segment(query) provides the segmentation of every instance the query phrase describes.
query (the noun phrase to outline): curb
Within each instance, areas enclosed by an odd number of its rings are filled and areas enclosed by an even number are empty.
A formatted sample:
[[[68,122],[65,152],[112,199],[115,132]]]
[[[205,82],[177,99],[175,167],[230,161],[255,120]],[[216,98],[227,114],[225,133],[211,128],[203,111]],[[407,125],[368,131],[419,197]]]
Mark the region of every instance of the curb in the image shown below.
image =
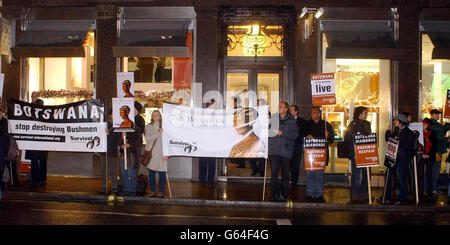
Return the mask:
[[[344,211],[394,212],[417,213],[450,213],[450,206],[437,207],[421,206],[410,206],[382,205],[376,204],[372,205],[366,204],[335,204],[313,203],[289,202],[286,203],[262,201],[237,201],[215,200],[192,199],[180,198],[159,198],[137,197],[124,197],[111,195],[109,196],[85,194],[57,192],[53,193],[25,192],[16,192],[6,191],[2,193],[5,200],[27,200],[50,201],[73,202],[106,203],[134,203],[154,205],[188,206],[201,207],[230,208],[254,208],[275,209],[304,210]]]

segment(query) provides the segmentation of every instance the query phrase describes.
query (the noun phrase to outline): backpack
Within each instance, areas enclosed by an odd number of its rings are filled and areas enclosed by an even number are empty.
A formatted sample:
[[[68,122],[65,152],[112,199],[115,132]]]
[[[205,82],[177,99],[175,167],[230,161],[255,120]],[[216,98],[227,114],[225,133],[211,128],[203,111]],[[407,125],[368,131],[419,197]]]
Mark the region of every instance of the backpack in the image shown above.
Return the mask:
[[[14,138],[15,137],[9,136],[8,135],[9,139],[9,144],[7,156],[5,158],[6,161],[16,161],[17,156],[19,155],[19,151],[17,143]]]

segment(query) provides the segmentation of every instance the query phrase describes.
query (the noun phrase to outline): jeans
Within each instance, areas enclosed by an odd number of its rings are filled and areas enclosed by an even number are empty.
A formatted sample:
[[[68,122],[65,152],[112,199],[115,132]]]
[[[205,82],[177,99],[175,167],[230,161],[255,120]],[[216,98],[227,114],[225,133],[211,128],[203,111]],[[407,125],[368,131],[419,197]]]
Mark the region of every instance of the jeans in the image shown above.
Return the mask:
[[[17,166],[17,162],[15,161],[5,161],[5,164],[7,168],[10,173],[12,172],[12,176],[11,176],[13,183],[12,181],[12,186],[16,186],[16,187],[20,185],[19,179],[18,177]]]
[[[296,185],[298,183],[299,175],[300,164],[302,156],[303,151],[300,147],[296,145],[294,150],[292,159],[291,160],[290,167],[291,179],[291,183],[292,185]]]
[[[441,162],[439,161],[440,162],[436,162],[433,164],[432,177],[432,191],[435,192],[439,191],[439,186],[438,182],[441,166]]]
[[[272,169],[271,178],[271,182],[270,187],[271,197],[275,197],[278,194],[284,198],[288,198],[290,190],[290,186],[289,181],[290,181],[289,172],[290,158],[286,158],[278,155],[272,155],[271,158],[271,171]],[[280,171],[281,168],[281,183],[280,185],[278,176]]]
[[[125,170],[124,161],[123,155],[120,159],[121,179],[122,179],[123,189],[124,194],[135,195],[136,193],[136,177],[137,172],[136,169],[130,167],[129,162],[128,160],[127,164],[128,162],[127,170]]]
[[[47,178],[47,158],[35,158],[31,159],[31,170],[32,184],[38,184],[46,182]]]
[[[324,191],[324,171],[308,171],[306,172],[307,178],[306,190],[307,196],[315,198],[323,197]]]
[[[265,159],[263,158],[255,158],[253,159],[249,159],[250,165],[252,170],[252,174],[254,174],[259,173],[262,178],[265,174]]]
[[[117,191],[118,185],[118,177],[117,173],[116,164],[117,158],[115,157],[108,156],[108,179],[111,178],[111,181],[112,191]],[[100,154],[101,162],[101,179],[102,185],[101,189],[107,191],[107,187],[106,176],[106,154],[102,153]]]
[[[156,173],[160,174],[159,175],[159,181],[158,185],[159,189],[159,192],[164,193],[165,189],[166,179],[166,172],[155,171],[150,169],[149,170],[149,177],[148,175],[149,181],[150,190],[151,192],[155,192],[157,191],[156,184]]]
[[[357,168],[356,165],[354,158],[351,161],[351,170],[352,168],[351,177],[351,193],[352,199],[368,199],[368,191],[367,172],[367,168]]]
[[[201,184],[205,184],[212,185],[214,181],[216,169],[216,159],[214,158],[209,158],[203,157],[199,159],[199,180]]]
[[[433,184],[432,183],[432,174],[434,162],[428,159],[421,159],[418,163],[417,167],[418,177],[418,188],[419,196],[423,196],[424,192],[429,196],[432,192],[432,188]]]

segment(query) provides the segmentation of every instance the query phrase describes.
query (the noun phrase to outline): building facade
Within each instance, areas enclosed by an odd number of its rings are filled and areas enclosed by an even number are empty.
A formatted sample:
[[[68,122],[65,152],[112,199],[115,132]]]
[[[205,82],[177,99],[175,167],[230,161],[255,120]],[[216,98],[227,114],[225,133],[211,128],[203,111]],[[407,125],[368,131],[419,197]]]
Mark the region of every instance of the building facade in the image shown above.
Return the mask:
[[[253,106],[252,95],[267,102],[271,111],[276,111],[280,100],[299,105],[301,117],[308,118],[312,105],[310,77],[312,73],[333,72],[336,76],[337,105],[323,108],[324,114],[334,127],[337,142],[341,139],[345,128],[351,120],[354,106],[368,106],[372,131],[382,136],[397,112],[410,111],[415,121],[426,117],[430,108],[443,108],[447,91],[450,87],[450,2],[417,0],[337,1],[326,0],[314,1],[256,1],[165,0],[129,0],[117,1],[87,0],[62,0],[44,1],[22,0],[3,0],[2,13],[2,59],[1,70],[5,75],[4,97],[18,98],[27,101],[42,97],[46,104],[62,104],[93,97],[106,99],[109,108],[116,93],[116,72],[134,72],[137,98],[144,106],[144,117],[167,101],[201,107],[211,97],[223,102],[223,107],[231,108],[236,97],[244,105]],[[65,167],[49,167],[50,172],[77,175],[96,175],[100,169],[91,154],[73,153],[53,153],[51,161],[56,162],[71,158],[74,163]],[[169,170],[174,178],[197,179],[197,159],[173,158],[169,164]],[[335,146],[331,146],[332,158],[328,173],[348,173],[348,161],[337,158]],[[244,176],[224,159],[218,161],[218,176]],[[178,101],[169,101],[174,92],[180,95]],[[384,149],[384,139],[380,137],[380,149]]]

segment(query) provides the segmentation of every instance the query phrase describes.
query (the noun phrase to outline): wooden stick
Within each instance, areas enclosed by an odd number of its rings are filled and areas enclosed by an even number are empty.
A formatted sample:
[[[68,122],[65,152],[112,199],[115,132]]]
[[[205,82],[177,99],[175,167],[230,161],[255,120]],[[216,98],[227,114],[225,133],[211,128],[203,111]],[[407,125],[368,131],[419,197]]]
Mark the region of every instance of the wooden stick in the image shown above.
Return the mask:
[[[126,133],[124,134],[123,135],[124,151],[124,169],[127,170],[127,154],[126,139],[127,141],[126,137]]]
[[[386,191],[387,187],[388,179],[389,181],[390,167],[389,169],[388,167],[387,172],[385,183],[383,194],[382,203],[383,204],[385,200]]]
[[[415,180],[415,184],[416,200],[416,204],[419,204],[418,186],[418,182],[417,169],[417,163],[416,156],[414,156],[414,166]]]
[[[267,158],[265,158],[265,166],[264,179],[263,192],[262,201],[266,200],[265,199],[265,193],[266,181],[267,165]]]
[[[370,206],[372,204],[371,195],[371,187],[370,176],[370,172],[369,174],[370,167],[366,167],[367,171],[368,188],[369,202]]]
[[[167,182],[168,184],[169,194],[170,198],[172,198],[172,194],[171,191],[169,178],[166,164],[167,161],[165,160],[163,160],[165,169]]]

